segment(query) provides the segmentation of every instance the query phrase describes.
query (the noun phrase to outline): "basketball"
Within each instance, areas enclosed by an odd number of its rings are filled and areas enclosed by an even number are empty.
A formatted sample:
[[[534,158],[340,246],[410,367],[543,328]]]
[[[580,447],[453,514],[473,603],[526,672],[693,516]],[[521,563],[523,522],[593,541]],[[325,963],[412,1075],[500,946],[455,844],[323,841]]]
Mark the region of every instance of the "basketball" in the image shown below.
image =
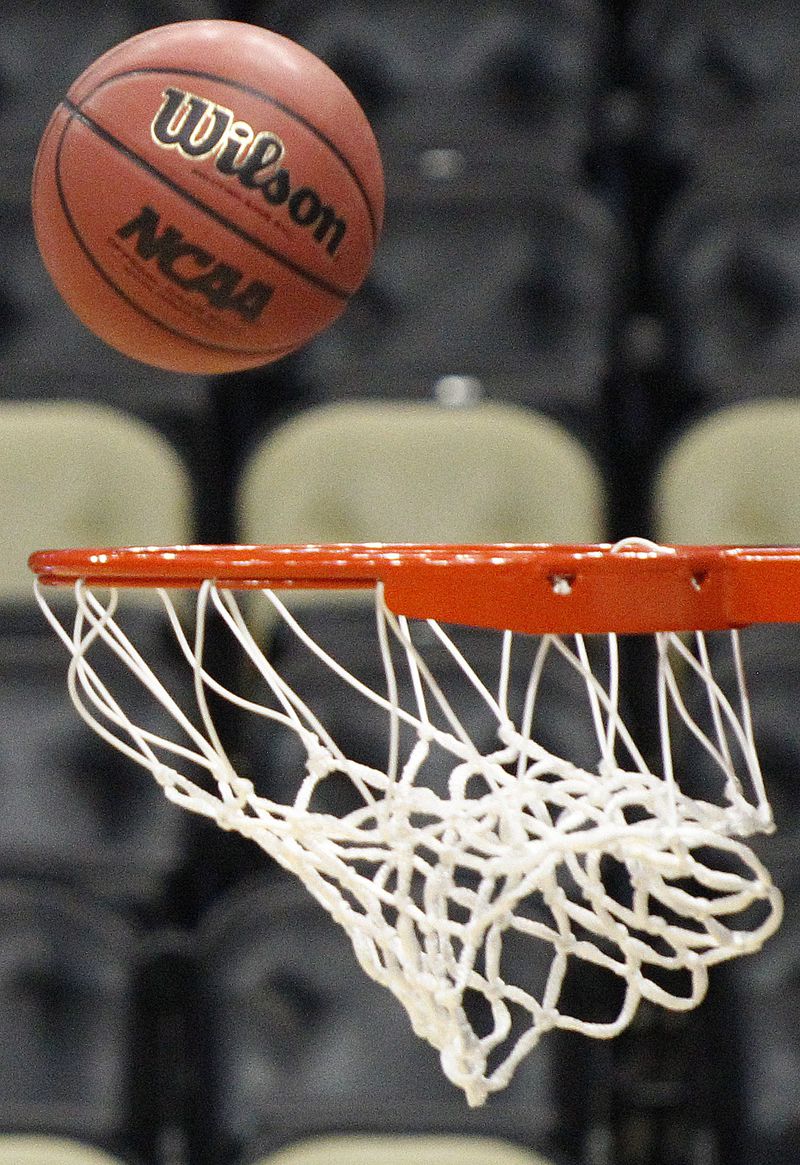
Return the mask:
[[[379,149],[365,114],[347,87],[321,60],[301,46],[268,30],[234,21],[196,20],[161,26],[125,41],[98,58],[73,84],[50,119],[38,149],[32,187],[33,223],[40,252],[56,288],[79,319],[106,343],[138,361],[179,372],[216,374],[260,366],[293,352],[337,319],[368,273],[382,224],[385,187]]]

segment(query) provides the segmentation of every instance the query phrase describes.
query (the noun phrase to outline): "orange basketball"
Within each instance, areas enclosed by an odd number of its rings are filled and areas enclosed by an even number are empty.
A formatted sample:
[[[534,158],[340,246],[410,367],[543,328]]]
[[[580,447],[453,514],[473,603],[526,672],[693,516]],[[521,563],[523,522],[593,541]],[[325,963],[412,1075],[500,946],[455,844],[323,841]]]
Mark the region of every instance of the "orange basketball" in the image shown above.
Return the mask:
[[[289,353],[334,322],[367,275],[382,224],[384,197],[383,173],[377,144],[363,111],[341,80],[311,52],[271,31],[232,21],[196,20],[159,27],[129,39],[104,54],[78,78],[52,116],[40,144],[33,179],[33,222],[42,257],[59,292],[82,322],[113,347],[141,361],[176,371],[212,374],[259,366]]]

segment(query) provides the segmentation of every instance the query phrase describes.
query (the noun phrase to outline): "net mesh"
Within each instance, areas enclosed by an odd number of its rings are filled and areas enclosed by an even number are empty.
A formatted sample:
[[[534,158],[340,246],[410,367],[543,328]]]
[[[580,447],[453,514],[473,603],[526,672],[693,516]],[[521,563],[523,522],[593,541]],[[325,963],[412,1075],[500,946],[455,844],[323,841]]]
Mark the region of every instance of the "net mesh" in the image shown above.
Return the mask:
[[[416,1032],[439,1050],[443,1070],[475,1106],[507,1084],[520,1061],[548,1030],[560,1028],[608,1038],[630,1023],[642,999],[673,1009],[690,1009],[704,997],[712,964],[758,949],[780,922],[781,899],[767,871],[744,839],[773,827],[754,744],[738,636],[730,635],[736,691],[723,691],[713,677],[706,638],[699,633],[692,642],[668,632],[654,637],[658,756],[645,758],[624,719],[620,694],[620,648],[615,637],[529,637],[497,632],[491,680],[477,672],[451,630],[436,623],[414,624],[389,612],[376,585],[373,630],[384,682],[371,687],[324,649],[274,591],[239,597],[206,581],[189,606],[159,592],[192,692],[189,702],[167,687],[125,632],[119,593],[76,584],[74,621],[39,588],[39,602],[70,653],[69,692],[83,719],[108,742],[152,773],[170,800],[252,840],[297,877],[348,933],[361,967],[400,999]],[[383,723],[387,755],[381,768],[348,757],[314,710],[314,686],[303,694],[279,670],[255,633],[250,602],[265,601],[296,649],[311,655],[329,683],[341,686]],[[258,718],[268,732],[289,734],[301,758],[296,773],[280,773],[284,798],[234,768],[220,734],[218,708],[224,705]],[[537,728],[537,707],[552,667],[566,668],[581,694],[593,745],[594,763],[548,751]],[[250,678],[239,687],[210,673],[206,632],[211,619],[242,655]],[[695,790],[673,761],[676,733],[707,751],[719,780]],[[128,677],[146,688],[159,710],[159,732],[130,719],[114,678],[121,666]],[[471,701],[468,717],[436,669],[443,659]],[[333,781],[353,794],[334,812],[323,794]],[[684,697],[687,683],[703,692],[702,713]],[[605,982],[600,1004],[583,985],[594,976]],[[175,732],[162,732],[165,711]]]

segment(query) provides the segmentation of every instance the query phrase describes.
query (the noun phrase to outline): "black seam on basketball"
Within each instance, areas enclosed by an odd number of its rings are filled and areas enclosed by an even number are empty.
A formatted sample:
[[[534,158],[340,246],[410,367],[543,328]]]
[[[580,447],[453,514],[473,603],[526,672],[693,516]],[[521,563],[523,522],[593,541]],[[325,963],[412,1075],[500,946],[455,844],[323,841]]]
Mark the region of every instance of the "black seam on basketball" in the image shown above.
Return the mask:
[[[86,245],[72,216],[61,181],[60,168],[60,157],[66,133],[71,123],[71,117],[65,125],[57,146],[54,167],[54,179],[61,208],[68,226],[85,257],[98,274],[117,296],[142,317],[167,333],[193,346],[227,355],[263,358],[266,363],[270,357],[277,358],[288,353],[285,346],[260,347],[255,349],[232,347],[207,341],[193,334],[180,331],[149,312],[129,296],[109,275],[102,267]]]
[[[335,298],[346,302],[353,293],[316,275],[275,250],[206,203],[159,170],[86,114],[66,98],[62,104],[70,112],[71,118],[76,118],[98,137],[200,211],[206,214],[243,241],[314,286]]]
[[[295,110],[253,86],[211,72],[163,66],[153,66],[128,70],[103,78],[80,102],[81,107],[106,85],[114,81],[127,76],[164,74],[168,76],[184,76],[212,81],[227,85],[249,95],[257,98],[274,107],[294,119],[322,142],[344,167],[356,187],[364,202],[370,224],[373,247],[378,237],[377,216],[364,186],[356,170],[349,160],[333,142],[318,128]]]

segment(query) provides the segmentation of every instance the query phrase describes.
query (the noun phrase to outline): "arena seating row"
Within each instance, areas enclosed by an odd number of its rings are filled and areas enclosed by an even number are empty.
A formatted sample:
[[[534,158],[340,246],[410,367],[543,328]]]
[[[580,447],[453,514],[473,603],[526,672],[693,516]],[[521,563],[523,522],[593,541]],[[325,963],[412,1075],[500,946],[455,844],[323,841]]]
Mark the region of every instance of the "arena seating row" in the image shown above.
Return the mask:
[[[578,1158],[562,1147],[578,1140],[589,1083],[575,1036],[557,1035],[520,1072],[490,1111],[466,1111],[461,1095],[444,1079],[433,1050],[414,1036],[399,1003],[355,969],[349,940],[299,886],[264,875],[239,885],[198,920],[190,948],[144,929],[92,895],[29,878],[0,880],[0,932],[4,954],[0,969],[1,1093],[0,1098],[0,1160],[5,1165],[136,1165],[168,1159],[274,1165],[419,1165],[428,1160],[479,1165],[489,1159],[503,1165],[569,1165]]]
[[[365,982],[337,971],[350,953],[341,935],[285,884],[253,846],[213,831],[163,802],[149,776],[93,739],[75,717],[64,688],[65,651],[32,607],[19,551],[37,542],[140,542],[142,489],[152,491],[148,528],[172,542],[191,539],[191,494],[176,452],[137,418],[93,405],[9,402],[0,408],[0,434],[15,504],[6,510],[4,599],[2,700],[4,728],[0,850],[11,919],[25,907],[41,941],[11,929],[4,940],[6,971],[0,977],[0,1021],[26,1033],[25,1063],[37,1065],[0,1107],[0,1127],[61,1136],[83,1135],[109,1152],[130,1146],[141,1086],[159,1114],[158,1090],[176,1088],[190,1127],[209,1121],[202,1144],[215,1143],[215,1161],[240,1161],[304,1136],[385,1131],[402,1080],[369,1058],[398,1044],[403,1019]],[[438,405],[361,402],[307,409],[257,444],[240,482],[241,533],[251,539],[363,538],[381,521],[381,538],[550,539],[566,529],[579,540],[604,535],[602,476],[575,438],[532,410],[499,405],[450,410]],[[777,1094],[769,1065],[796,1054],[791,1025],[756,1020],[771,990],[791,1000],[796,877],[792,853],[797,827],[793,629],[765,628],[750,635],[756,662],[750,684],[767,783],[776,803],[780,834],[760,849],[788,896],[784,934],[756,958],[726,972],[724,1000],[751,1014],[748,1040],[730,1052],[754,1153],[791,1146],[794,1100],[784,1080],[779,1120],[767,1099]],[[658,536],[687,541],[788,541],[797,504],[793,459],[800,427],[798,402],[775,399],[717,411],[690,427],[664,461],[653,487]],[[469,1129],[571,1158],[585,1130],[591,1102],[551,1077],[556,1063],[580,1080],[603,1049],[581,1042],[533,1056],[516,1093]],[[89,938],[64,949],[56,926],[94,935],[86,974],[110,976],[114,1023],[96,1008],[97,1031],[69,1098],[51,1090],[63,1078],[40,1058],[66,1056],[64,1043],[35,1044],[40,1008],[75,1007],[73,992],[100,990],[81,983],[80,966]],[[267,649],[294,682],[309,682],[325,722],[373,764],[386,745],[352,703],[307,673],[290,640],[277,636]],[[373,621],[365,611],[316,604],[302,613],[310,631],[370,673],[365,646]],[[251,723],[233,748],[258,784],[280,798],[289,795],[285,773],[298,762],[296,752]],[[192,990],[208,997],[202,1009],[190,992],[154,992],[166,1014],[125,1033],[119,1026],[142,995],[140,957],[185,970],[189,943]],[[555,750],[577,749],[580,718],[573,691],[554,689],[541,716]],[[181,1073],[173,1062],[166,1082],[151,1078],[178,1031],[184,1054],[204,1056],[201,1083],[212,1096],[181,1095]],[[418,1105],[418,1132],[463,1132],[463,1110],[443,1083],[426,1087],[439,1118]],[[161,674],[170,676],[175,652],[160,634],[157,610],[145,604],[134,617]],[[377,1042],[367,1037],[359,1008],[399,1030]],[[36,491],[12,485],[34,456],[39,466]],[[361,1071],[388,1089],[375,1108]],[[253,974],[264,975],[266,996],[254,996]],[[137,1087],[124,1075],[125,1057],[133,1057]],[[74,472],[91,456],[94,478]],[[118,1050],[117,1060],[101,1051],[107,1038]],[[461,481],[483,481],[479,491],[458,486]],[[6,1047],[19,1046],[23,1037],[9,1034]]]
[[[627,457],[645,458],[671,428],[703,404],[794,391],[796,314],[795,131],[790,111],[795,72],[787,43],[764,63],[763,46],[777,41],[791,14],[782,3],[742,7],[738,20],[725,19],[725,5],[670,3],[661,18],[644,2],[620,17],[596,4],[474,6],[468,13],[438,9],[428,37],[417,37],[422,8],[409,0],[369,11],[354,0],[335,5],[176,3],[167,5],[107,6],[100,20],[77,9],[69,23],[88,26],[59,63],[32,87],[24,67],[64,14],[12,5],[0,60],[0,121],[12,174],[0,179],[0,237],[7,260],[0,274],[0,353],[3,395],[89,397],[131,407],[175,429],[210,422],[224,457],[237,458],[254,421],[273,419],[298,403],[354,396],[517,399],[560,418],[617,465]],[[302,39],[339,69],[364,102],[375,124],[387,164],[389,203],[385,236],[371,278],[338,324],[299,355],[258,373],[209,381],[142,369],[93,340],[60,303],[37,257],[26,204],[35,143],[68,77],[101,47],[153,22],[206,14],[258,21]],[[665,177],[653,152],[670,155],[665,141],[680,142],[692,164]],[[426,53],[441,37],[451,46],[452,69],[435,71]],[[484,160],[483,141],[492,141],[491,160]]]
[[[407,183],[416,186],[420,180],[441,197],[449,189],[491,187],[538,168],[580,175],[592,142],[596,109],[606,79],[610,28],[601,5],[591,0],[552,4],[507,0],[488,8],[477,0],[469,0],[457,10],[415,2],[372,6],[361,0],[347,0],[332,12],[329,5],[311,2],[300,8],[256,1],[239,6],[240,18],[272,28],[305,44],[340,74],[361,101],[384,149],[390,190],[398,201],[403,199]],[[443,69],[439,60],[442,45],[447,45],[447,69]]]
[[[642,96],[643,114],[641,144],[650,160],[677,168],[684,177],[692,177],[710,156],[719,158],[720,140],[761,143],[787,118],[800,84],[800,68],[795,47],[798,15],[795,7],[780,0],[741,0],[732,7],[721,0],[670,0],[666,4],[651,0],[630,5],[625,36],[628,74]]]
[[[602,5],[593,0],[552,4],[506,0],[490,9],[472,0],[457,11],[412,1],[374,6],[359,0],[344,0],[336,5],[264,3],[231,4],[221,0],[176,0],[107,4],[100,14],[84,3],[73,6],[67,14],[54,0],[47,0],[33,12],[23,3],[9,3],[0,63],[0,126],[7,148],[0,166],[0,197],[26,199],[30,163],[47,118],[76,76],[107,48],[149,27],[182,19],[211,17],[234,18],[264,25],[304,43],[339,72],[363,104],[383,144],[393,188],[412,175],[446,187],[452,178],[485,178],[502,169],[531,170],[535,165],[576,173],[592,144],[595,109],[607,77],[609,26]],[[437,45],[448,45],[448,69],[441,69]],[[49,68],[32,74],[31,62],[48,60]],[[64,46],[56,60],[50,50],[55,42]]]
[[[754,396],[793,395],[798,365],[797,169],[786,164],[759,169],[758,179],[743,176],[730,189],[730,178],[686,192],[663,218],[642,268],[650,300],[639,313],[625,314],[631,252],[619,224],[595,197],[575,186],[554,184],[503,207],[493,204],[475,225],[476,203],[406,207],[392,216],[372,274],[339,323],[296,356],[262,372],[211,381],[144,369],[98,342],[72,317],[51,286],[39,260],[25,214],[0,210],[0,237],[9,260],[0,276],[2,390],[4,397],[101,399],[135,410],[190,442],[203,430],[215,444],[218,462],[241,454],[254,427],[303,402],[369,397],[389,399],[436,398],[455,403],[485,398],[517,401],[548,412],[577,430],[599,455],[622,460],[657,446],[665,431],[699,408]],[[636,432],[631,438],[621,420],[633,408]]]

